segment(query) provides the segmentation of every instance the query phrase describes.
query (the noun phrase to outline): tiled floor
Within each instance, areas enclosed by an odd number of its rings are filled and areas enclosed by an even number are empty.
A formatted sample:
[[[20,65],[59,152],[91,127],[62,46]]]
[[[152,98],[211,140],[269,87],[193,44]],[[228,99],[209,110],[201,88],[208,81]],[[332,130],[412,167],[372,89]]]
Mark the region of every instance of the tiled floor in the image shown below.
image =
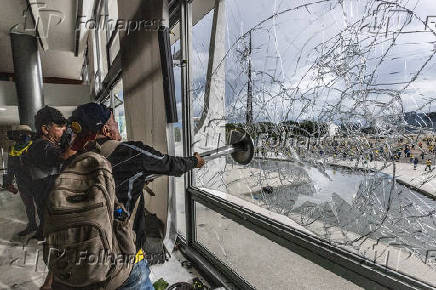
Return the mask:
[[[19,237],[17,233],[25,228],[27,221],[24,210],[24,207],[19,195],[14,195],[6,191],[0,191],[0,289],[23,289],[28,290],[35,289],[39,289],[43,282],[47,273],[42,257],[42,247],[32,240],[25,245],[26,238]],[[192,268],[188,269],[182,266],[181,262],[187,260],[178,252],[174,252],[169,261],[163,264],[151,266],[151,280],[155,281],[162,278],[170,284],[183,281],[186,282],[191,282],[193,278],[198,277],[205,283],[198,273]]]

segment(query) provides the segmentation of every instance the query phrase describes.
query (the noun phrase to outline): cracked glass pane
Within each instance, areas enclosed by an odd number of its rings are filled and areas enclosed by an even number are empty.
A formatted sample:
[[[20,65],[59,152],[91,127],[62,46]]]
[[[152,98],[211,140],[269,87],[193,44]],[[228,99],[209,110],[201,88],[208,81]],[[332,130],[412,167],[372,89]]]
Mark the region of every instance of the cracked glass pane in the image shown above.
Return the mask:
[[[434,91],[436,74],[436,7],[433,0],[329,0],[269,1],[227,0],[218,2],[216,7],[193,27],[192,78],[193,150],[200,152],[224,146],[231,129],[242,129],[251,135],[255,146],[255,157],[249,165],[240,165],[229,156],[213,160],[194,174],[195,185],[242,205],[277,214],[294,226],[301,226],[313,234],[358,254],[435,286],[436,228],[436,182],[434,170],[436,146],[436,112]]]
[[[363,289],[353,283],[331,272],[319,265],[291,251],[226,217],[198,203],[195,203],[196,212],[197,240],[212,253],[257,289],[324,289],[328,284],[328,289]]]

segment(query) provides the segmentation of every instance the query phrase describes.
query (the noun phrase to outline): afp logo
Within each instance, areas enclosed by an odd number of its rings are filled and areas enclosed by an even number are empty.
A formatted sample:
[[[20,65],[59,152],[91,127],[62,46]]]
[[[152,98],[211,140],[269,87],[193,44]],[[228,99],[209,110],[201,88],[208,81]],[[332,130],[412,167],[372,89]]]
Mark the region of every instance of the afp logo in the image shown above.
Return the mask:
[[[59,25],[65,20],[65,16],[63,12],[55,9],[48,8],[46,2],[30,2],[24,10],[22,14],[24,19],[24,23],[20,23],[13,26],[10,30],[20,30],[26,32],[38,32],[40,38],[48,38],[50,27]]]

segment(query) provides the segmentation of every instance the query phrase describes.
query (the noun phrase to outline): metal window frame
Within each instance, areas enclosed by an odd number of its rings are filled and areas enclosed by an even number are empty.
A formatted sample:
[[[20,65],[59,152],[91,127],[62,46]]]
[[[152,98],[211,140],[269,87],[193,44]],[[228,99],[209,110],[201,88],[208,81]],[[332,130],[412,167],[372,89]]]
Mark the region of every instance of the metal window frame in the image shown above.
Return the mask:
[[[223,263],[213,254],[206,248],[197,243],[188,246],[186,240],[182,237],[178,236],[176,242],[177,249],[195,265],[195,269],[199,271],[204,278],[210,283],[212,287],[224,287],[227,289],[240,289],[249,290],[256,289],[229,267]]]
[[[109,39],[106,46],[107,58],[108,70],[110,70],[113,62],[111,60],[111,50],[113,43],[115,39],[118,35],[119,31],[117,26],[115,26],[114,30],[113,30],[108,39]],[[118,54],[116,55],[119,55],[119,51]]]
[[[93,61],[94,71],[93,75],[94,79],[94,95],[97,95],[102,90],[101,69],[101,60],[100,41],[99,30],[101,9],[103,5],[101,5],[103,0],[97,0],[94,4],[93,11],[92,15],[96,21],[96,26],[93,32],[94,36],[92,39],[93,43]]]
[[[111,42],[112,35],[109,29],[109,27],[105,27],[106,39],[106,45],[105,47],[106,51],[106,55],[107,69],[109,73],[109,70],[111,65],[110,54],[110,49],[109,42]],[[105,1],[104,5],[105,15],[108,19],[110,19],[109,10],[109,0],[103,0]],[[112,41],[113,43],[113,38]],[[115,28],[114,30],[116,30]]]
[[[396,271],[335,245],[327,241],[276,221],[258,213],[204,191],[197,188],[192,187],[188,189],[194,201],[199,203],[259,234],[299,255],[348,280],[366,289],[370,288],[409,289],[435,289],[431,285],[407,275]],[[198,244],[197,240],[192,244]]]
[[[196,225],[195,201],[259,234],[320,266],[358,285],[368,288],[411,289],[434,289],[431,285],[419,280],[376,263],[368,259],[346,250],[319,238],[305,233],[255,212],[194,187],[191,171],[185,174],[185,204],[186,226],[186,240],[182,239],[182,252],[202,270],[213,276],[223,285],[232,289],[231,284],[239,289],[254,289],[251,285],[215,256],[197,241]],[[192,0],[180,0],[180,7],[181,72],[182,88],[183,142],[184,156],[191,156],[191,113],[190,62],[192,26]],[[225,276],[224,280],[218,279],[216,273]],[[226,285],[225,278],[232,283]]]
[[[106,31],[106,49],[107,63],[108,71],[110,70],[113,63],[120,53],[118,50],[117,55],[114,59],[114,61],[111,61],[111,49],[116,37],[120,35],[119,34],[118,25],[114,25],[114,28],[112,32],[108,29]],[[109,2],[110,1],[106,0],[105,8],[106,14],[110,15],[109,14]]]
[[[180,3],[180,39],[181,63],[182,101],[182,111],[183,145],[183,152],[184,156],[192,156],[191,139],[191,110],[190,65],[190,56],[192,44],[191,42],[192,22],[192,6],[191,1],[183,0]],[[188,246],[191,245],[196,238],[195,225],[195,209],[194,202],[190,193],[187,189],[191,187],[192,183],[192,172],[187,172],[184,176],[185,194],[186,236],[186,241]]]
[[[96,94],[96,101],[101,101],[108,97],[111,90],[122,77],[121,53],[119,50],[113,61],[111,61],[111,49],[114,42],[116,38],[119,34],[118,26],[116,24],[113,31],[111,32],[106,28],[106,38],[107,42],[106,47],[107,67],[108,71],[105,77],[101,82],[99,91]],[[180,0],[171,0],[169,6],[169,14],[171,15],[169,25],[170,29],[174,27],[180,20]],[[96,0],[99,1],[104,1],[104,5],[105,13],[108,14],[109,13],[108,6],[108,0]],[[101,57],[99,54],[99,58]]]
[[[95,99],[98,103],[103,101],[110,96],[112,90],[118,82],[122,77],[121,55],[122,54],[118,54],[116,58],[115,58],[102,83],[102,87]]]
[[[175,24],[179,22],[181,17],[181,5],[180,1],[182,0],[168,0],[169,14],[169,25],[171,29]]]

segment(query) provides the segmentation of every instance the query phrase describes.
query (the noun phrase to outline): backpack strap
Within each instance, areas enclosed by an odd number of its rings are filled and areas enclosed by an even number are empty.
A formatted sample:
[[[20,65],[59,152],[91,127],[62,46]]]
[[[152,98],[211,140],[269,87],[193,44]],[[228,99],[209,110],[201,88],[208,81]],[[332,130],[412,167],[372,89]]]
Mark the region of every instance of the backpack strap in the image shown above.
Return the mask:
[[[99,153],[105,157],[106,158],[108,158],[115,150],[121,143],[120,141],[112,140],[108,140],[103,143],[103,144],[99,146]],[[98,143],[96,141],[96,147],[98,147]]]
[[[131,220],[129,221],[131,224],[131,228],[133,228],[133,223],[136,217],[137,209],[138,211],[140,197],[138,197],[135,203],[134,208],[129,218]]]
[[[99,145],[96,141],[96,147],[99,151],[99,154],[107,158],[110,156],[121,143],[120,141],[114,140],[107,140],[101,145]],[[135,219],[136,213],[138,208],[139,200],[139,196],[137,200],[135,203],[134,208],[129,218],[133,220]]]

